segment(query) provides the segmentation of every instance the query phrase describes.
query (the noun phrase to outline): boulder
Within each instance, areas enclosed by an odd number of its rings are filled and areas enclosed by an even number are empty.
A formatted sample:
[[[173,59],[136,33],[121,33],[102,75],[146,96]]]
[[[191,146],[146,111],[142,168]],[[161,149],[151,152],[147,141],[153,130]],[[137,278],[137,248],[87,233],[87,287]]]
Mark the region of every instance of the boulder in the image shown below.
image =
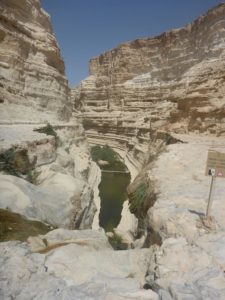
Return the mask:
[[[14,212],[20,213],[30,219],[36,219],[54,226],[67,228],[74,227],[76,222],[81,222],[80,217],[84,210],[85,205],[89,206],[91,191],[85,182],[80,179],[78,179],[66,174],[57,173],[43,186],[36,186],[20,178],[9,175],[0,175],[0,188],[1,192],[0,199],[0,207],[4,209],[8,209]]]

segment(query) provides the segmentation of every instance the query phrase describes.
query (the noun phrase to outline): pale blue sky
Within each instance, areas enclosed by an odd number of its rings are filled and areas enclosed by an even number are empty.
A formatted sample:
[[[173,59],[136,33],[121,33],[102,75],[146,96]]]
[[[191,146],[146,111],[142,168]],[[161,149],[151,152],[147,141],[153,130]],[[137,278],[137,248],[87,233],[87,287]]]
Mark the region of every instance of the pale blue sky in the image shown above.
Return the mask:
[[[53,28],[59,44],[66,68],[66,72],[70,85],[73,86],[88,75],[88,63],[90,58],[97,56],[106,51],[115,47],[120,43],[138,38],[154,36],[171,29],[181,27],[194,20],[211,8],[224,1],[212,0],[63,0],[41,0],[44,9],[51,15]]]

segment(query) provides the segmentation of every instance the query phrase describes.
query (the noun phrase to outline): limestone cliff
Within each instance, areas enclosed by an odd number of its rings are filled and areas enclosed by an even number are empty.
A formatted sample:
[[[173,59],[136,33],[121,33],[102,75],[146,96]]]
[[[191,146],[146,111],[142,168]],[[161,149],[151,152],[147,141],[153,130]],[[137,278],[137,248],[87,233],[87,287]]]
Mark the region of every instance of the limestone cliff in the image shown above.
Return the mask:
[[[119,45],[118,47],[90,60],[90,76],[79,85],[74,91],[75,99],[75,106],[83,111],[84,124],[88,130],[87,133],[91,141],[95,142],[103,139],[119,149],[125,149],[130,152],[132,148],[134,161],[143,163],[143,152],[148,151],[148,145],[157,131],[162,131],[182,133],[189,132],[203,132],[223,134],[225,127],[225,65],[224,61],[225,55],[225,4],[223,3],[212,9],[192,23],[183,28],[173,30],[152,38],[139,39]]]
[[[0,0],[0,174],[1,193],[0,198],[0,207],[19,213],[29,218],[36,219],[61,227],[72,228],[91,228],[96,208],[94,201],[96,190],[100,180],[98,167],[91,160],[87,143],[82,126],[76,119],[72,118],[67,122],[72,113],[70,102],[70,92],[64,70],[64,64],[51,25],[49,15],[41,8],[40,0]],[[36,132],[38,128],[45,128],[44,133]],[[50,134],[46,128],[46,120],[50,126]],[[24,180],[28,179],[31,183]],[[17,175],[17,177],[8,175]]]
[[[71,113],[69,101],[69,92],[68,83],[64,71],[64,64],[54,35],[52,29],[49,16],[41,7],[39,0],[1,0],[0,5],[0,101],[1,121],[8,120],[44,120],[52,118],[56,115],[62,119],[68,118]]]

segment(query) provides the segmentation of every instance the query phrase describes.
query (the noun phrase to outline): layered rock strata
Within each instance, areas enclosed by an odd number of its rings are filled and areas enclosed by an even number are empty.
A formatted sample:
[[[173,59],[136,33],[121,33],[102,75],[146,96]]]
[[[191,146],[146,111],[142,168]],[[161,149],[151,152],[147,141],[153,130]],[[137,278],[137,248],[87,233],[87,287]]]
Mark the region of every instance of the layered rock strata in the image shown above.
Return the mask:
[[[20,1],[12,0],[2,0],[0,4],[0,103],[0,115],[1,121],[32,120],[43,121],[52,118],[68,118],[71,114],[68,83],[64,71],[64,64],[54,35],[52,29],[49,16],[41,7],[39,0],[24,0]]]
[[[114,147],[130,153],[129,159],[140,169],[147,151],[149,143],[154,137],[153,133],[159,130],[181,133],[190,132],[201,132],[223,134],[225,127],[224,123],[225,117],[224,112],[225,96],[224,98],[225,68],[224,60],[225,54],[225,35],[224,28],[225,4],[220,4],[192,23],[183,28],[170,31],[153,38],[138,39],[134,41],[121,44],[116,48],[90,60],[90,76],[86,79],[73,91],[75,106],[83,112],[84,123],[90,141],[94,143],[107,143]]]
[[[213,204],[210,218],[205,217],[211,178],[204,175],[208,149],[225,152],[224,136],[225,70],[224,60],[225,54],[225,3],[210,10],[203,16],[184,28],[170,31],[154,38],[141,39],[123,44],[90,61],[90,76],[82,82],[73,92],[76,108],[81,111],[86,132],[91,143],[111,145],[139,174],[129,188],[131,202],[140,187],[146,187],[138,209],[135,211],[150,236],[149,241],[140,240],[135,242],[135,247],[157,244],[151,247],[153,251],[146,279],[147,287],[157,292],[161,299],[197,299],[201,298],[220,299],[225,298],[224,263],[224,206],[223,199],[224,189],[223,178],[217,179],[213,195]]]
[[[70,228],[91,228],[95,210],[94,198],[97,193],[96,187],[99,183],[98,168],[90,159],[88,147],[82,127],[73,117],[67,122],[72,115],[72,109],[70,103],[70,92],[64,70],[64,65],[56,39],[53,33],[49,16],[41,7],[40,0],[4,1],[0,2],[0,154],[1,188],[0,207],[14,211],[33,219],[37,219],[55,226]],[[55,132],[53,136],[39,133],[33,130],[46,126],[48,120]],[[20,175],[20,178],[6,174]],[[30,183],[24,180],[29,177]]]

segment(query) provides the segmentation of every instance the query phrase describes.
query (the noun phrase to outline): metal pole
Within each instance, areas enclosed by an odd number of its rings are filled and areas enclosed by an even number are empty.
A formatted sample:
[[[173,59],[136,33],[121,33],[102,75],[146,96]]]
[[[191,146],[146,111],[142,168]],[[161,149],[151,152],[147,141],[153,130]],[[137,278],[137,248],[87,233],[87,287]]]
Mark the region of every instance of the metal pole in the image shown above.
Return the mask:
[[[214,181],[215,177],[213,175],[211,181],[211,182],[209,195],[207,208],[206,215],[208,217],[209,217],[211,209],[212,203],[212,194]]]

